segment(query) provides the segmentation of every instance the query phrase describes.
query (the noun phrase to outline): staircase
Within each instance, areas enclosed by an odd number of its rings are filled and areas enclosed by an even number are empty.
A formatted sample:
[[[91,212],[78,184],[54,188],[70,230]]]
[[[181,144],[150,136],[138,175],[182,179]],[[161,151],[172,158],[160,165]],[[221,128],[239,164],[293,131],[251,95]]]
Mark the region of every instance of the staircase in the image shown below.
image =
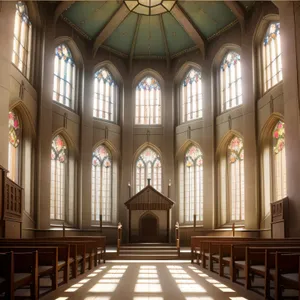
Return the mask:
[[[129,260],[174,260],[179,259],[177,250],[176,246],[172,244],[162,243],[138,243],[134,244],[125,244],[120,247],[119,255],[116,259]]]

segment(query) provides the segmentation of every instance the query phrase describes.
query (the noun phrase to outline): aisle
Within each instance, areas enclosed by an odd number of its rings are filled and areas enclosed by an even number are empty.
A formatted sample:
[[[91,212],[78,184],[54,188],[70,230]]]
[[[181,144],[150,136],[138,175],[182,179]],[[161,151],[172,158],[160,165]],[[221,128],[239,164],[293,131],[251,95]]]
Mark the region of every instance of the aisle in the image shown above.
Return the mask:
[[[91,300],[174,300],[246,300],[263,299],[252,292],[247,292],[241,287],[231,284],[228,280],[224,279],[220,280],[218,276],[189,263],[177,263],[176,261],[152,262],[138,262],[109,262],[83,277],[71,282],[69,287],[62,287],[57,291],[46,296],[42,299],[72,300],[74,299]]]

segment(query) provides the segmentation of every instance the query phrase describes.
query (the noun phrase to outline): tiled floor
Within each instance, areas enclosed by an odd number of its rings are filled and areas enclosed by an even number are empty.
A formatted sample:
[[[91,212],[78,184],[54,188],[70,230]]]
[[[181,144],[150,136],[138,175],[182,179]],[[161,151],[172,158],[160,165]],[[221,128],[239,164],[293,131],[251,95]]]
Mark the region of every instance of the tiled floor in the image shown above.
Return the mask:
[[[187,262],[169,261],[148,261],[144,262],[130,261],[115,261],[109,262],[75,280],[72,280],[68,286],[63,286],[53,293],[49,294],[42,299],[47,300],[53,299],[62,300],[80,299],[85,300],[154,300],[214,300],[254,300],[263,298],[252,292],[246,291],[240,286],[231,284],[229,280],[224,279],[197,266]]]

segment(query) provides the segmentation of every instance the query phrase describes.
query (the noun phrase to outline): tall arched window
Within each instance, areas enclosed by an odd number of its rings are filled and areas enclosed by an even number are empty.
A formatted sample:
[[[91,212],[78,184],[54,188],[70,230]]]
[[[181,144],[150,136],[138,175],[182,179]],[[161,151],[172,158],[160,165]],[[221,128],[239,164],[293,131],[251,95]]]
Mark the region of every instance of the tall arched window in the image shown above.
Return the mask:
[[[10,179],[18,184],[20,184],[21,165],[21,145],[20,145],[22,137],[22,130],[20,120],[16,112],[14,111],[10,111],[9,114],[9,132],[8,155],[8,169],[9,171],[8,176]]]
[[[283,198],[287,196],[286,183],[286,166],[285,143],[285,129],[283,121],[278,121],[273,131],[273,144],[274,166],[274,179],[275,191],[274,189],[275,195],[275,201]]]
[[[93,117],[101,119],[111,121],[115,121],[116,117],[116,107],[118,96],[118,87],[112,77],[109,71],[104,68],[102,68],[96,72],[94,76],[94,100]]]
[[[238,137],[234,137],[229,144],[228,149],[228,170],[229,178],[228,182],[229,186],[229,195],[231,210],[231,221],[241,221],[245,219],[244,181],[244,149],[242,140]]]
[[[23,2],[19,1],[16,5],[15,21],[14,28],[14,35],[13,48],[12,61],[23,74],[29,79],[30,73],[31,48],[32,38],[32,26],[28,16],[28,10],[26,4]]]
[[[280,29],[280,23],[278,22],[272,23],[271,22],[269,26],[264,37],[262,46],[263,62],[263,68],[264,90],[265,92],[282,80],[282,69],[281,52]]]
[[[135,124],[142,125],[157,125],[161,124],[161,88],[158,82],[155,78],[148,76],[140,81],[136,88],[135,101]]]
[[[220,72],[220,78],[221,100],[221,111],[225,111],[232,108],[242,104],[242,99],[241,68],[240,55],[232,51],[226,54],[221,65]]]
[[[162,168],[161,161],[159,155],[148,146],[141,154],[137,160],[136,165],[136,193],[143,189],[147,184],[147,179],[151,179],[151,185],[157,190],[161,193],[162,181]]]
[[[53,220],[65,220],[65,210],[67,177],[68,161],[67,146],[65,140],[59,134],[52,140],[51,155],[51,182],[50,205],[50,218]]]
[[[191,69],[186,76],[182,82],[181,89],[181,98],[182,112],[181,116],[182,122],[184,122],[196,119],[202,118],[202,93],[201,74],[200,72],[195,70],[196,69]]]
[[[92,221],[100,221],[100,213],[102,216],[102,220],[105,222],[112,222],[112,158],[110,152],[104,145],[100,145],[93,153],[92,162]]]
[[[203,157],[201,152],[199,148],[193,145],[187,149],[185,154],[184,161],[184,166],[182,170],[180,181],[180,222],[185,223],[193,222],[194,218],[194,215],[196,215],[196,221],[203,221]]]
[[[61,44],[55,48],[54,71],[53,99],[53,100],[73,109],[74,109],[75,89],[76,67],[70,50],[65,44]]]

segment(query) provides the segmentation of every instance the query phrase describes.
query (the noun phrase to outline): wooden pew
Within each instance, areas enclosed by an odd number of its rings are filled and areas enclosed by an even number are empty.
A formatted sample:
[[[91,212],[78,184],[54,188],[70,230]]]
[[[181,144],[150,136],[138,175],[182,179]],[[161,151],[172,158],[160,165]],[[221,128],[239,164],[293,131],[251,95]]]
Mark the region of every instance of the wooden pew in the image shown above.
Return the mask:
[[[0,253],[12,251],[15,253],[27,251],[25,252],[31,252],[38,251],[38,273],[39,279],[46,276],[50,276],[52,284],[52,290],[57,289],[58,285],[58,247],[47,247],[39,246],[41,247],[15,246],[5,246],[7,247],[0,246]]]
[[[300,299],[300,253],[289,254],[277,252],[276,251],[275,258],[275,300],[279,300],[283,299],[282,296],[282,287],[292,289],[298,290],[298,299]]]
[[[43,242],[37,242],[36,240],[24,239],[2,239],[0,242],[0,247],[4,248],[7,247],[30,247],[34,248],[41,247],[50,247],[58,249],[58,255],[57,268],[58,272],[63,271],[63,275],[64,281],[66,284],[69,280],[70,266],[72,266],[72,274],[74,278],[77,276],[77,272],[75,269],[75,259],[77,248],[76,250],[76,245],[71,245],[63,243],[57,243],[49,242],[51,243]]]
[[[1,259],[3,263],[4,270],[0,270],[1,275],[0,280],[0,291],[5,292],[6,298],[10,299],[14,299],[14,291],[19,288],[30,284],[31,299],[39,299],[38,288],[38,255],[37,250],[33,252],[19,252],[17,253],[13,252],[5,253],[1,255]],[[4,271],[8,271],[8,273],[4,273]],[[0,268],[2,269],[2,263]]]

